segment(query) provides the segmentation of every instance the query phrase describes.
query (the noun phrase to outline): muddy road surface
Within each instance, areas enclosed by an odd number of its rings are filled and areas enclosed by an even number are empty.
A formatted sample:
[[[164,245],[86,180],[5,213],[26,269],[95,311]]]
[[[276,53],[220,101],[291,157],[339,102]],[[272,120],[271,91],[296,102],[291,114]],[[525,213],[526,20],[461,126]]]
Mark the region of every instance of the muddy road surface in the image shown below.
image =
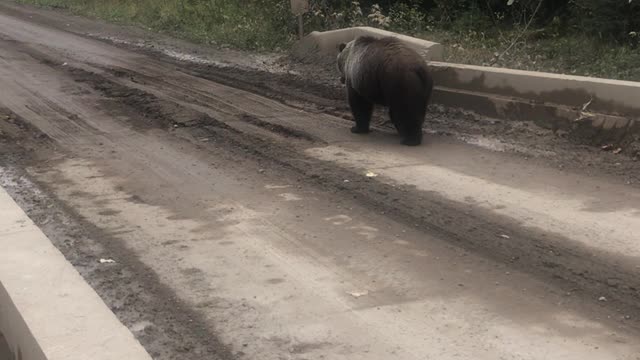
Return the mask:
[[[475,359],[640,359],[639,322],[640,193],[637,186],[638,167],[632,156],[607,154],[521,124],[478,119],[434,109],[424,130],[428,133],[424,146],[407,149],[390,129],[379,124],[370,136],[352,135],[340,87],[305,73],[303,65],[274,69],[239,53],[208,50],[209,63],[168,51],[153,52],[163,45],[136,46],[134,41],[114,41],[113,26],[0,2],[0,181],[156,359]],[[142,39],[144,35],[122,28],[118,36]]]

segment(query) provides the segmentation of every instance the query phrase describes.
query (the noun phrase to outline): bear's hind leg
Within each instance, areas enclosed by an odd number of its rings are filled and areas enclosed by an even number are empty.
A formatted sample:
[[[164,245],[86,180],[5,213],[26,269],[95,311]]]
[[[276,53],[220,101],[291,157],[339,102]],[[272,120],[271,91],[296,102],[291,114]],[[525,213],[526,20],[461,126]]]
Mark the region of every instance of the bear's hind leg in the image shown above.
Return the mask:
[[[370,123],[372,112],[373,112],[374,104],[363,97],[356,93],[354,89],[350,88],[348,90],[348,98],[353,117],[355,118],[356,125],[350,129],[352,133],[361,134],[365,134],[370,132]]]
[[[395,124],[399,134],[403,138],[402,145],[413,146],[421,145],[423,136],[422,127],[426,113],[426,105],[422,108],[422,104],[414,105],[400,104],[402,105],[391,106],[390,111],[391,121]]]
[[[403,134],[403,138],[402,143],[403,145],[412,146],[417,146],[421,144],[423,137],[422,126],[422,122],[418,123],[405,124],[405,134]]]
[[[393,124],[398,133],[399,134],[403,137],[404,137],[405,131],[403,126],[402,125],[402,112],[398,113],[397,108],[395,112],[394,111],[394,107],[390,107],[389,110],[389,114],[391,123]]]

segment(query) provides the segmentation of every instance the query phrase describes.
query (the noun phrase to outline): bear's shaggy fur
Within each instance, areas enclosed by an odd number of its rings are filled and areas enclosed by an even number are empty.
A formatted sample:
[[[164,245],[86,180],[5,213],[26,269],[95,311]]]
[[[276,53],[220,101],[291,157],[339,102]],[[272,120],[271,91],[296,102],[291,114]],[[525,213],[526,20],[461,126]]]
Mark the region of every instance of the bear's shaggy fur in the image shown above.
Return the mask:
[[[418,53],[393,37],[377,38],[362,36],[346,44],[340,44],[337,61],[342,83],[346,84],[349,103],[356,125],[350,130],[354,133],[368,133],[370,129],[370,121],[374,105],[380,105],[389,107],[390,120],[403,138],[402,144],[412,146],[420,145],[422,141],[422,127],[433,88],[433,81],[428,71],[426,63]]]

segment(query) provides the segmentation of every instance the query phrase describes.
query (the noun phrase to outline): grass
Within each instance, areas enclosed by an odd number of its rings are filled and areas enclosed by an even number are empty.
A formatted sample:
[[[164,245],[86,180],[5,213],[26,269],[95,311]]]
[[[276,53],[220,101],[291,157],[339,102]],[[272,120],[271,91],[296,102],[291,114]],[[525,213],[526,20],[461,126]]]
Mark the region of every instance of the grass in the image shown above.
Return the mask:
[[[496,66],[516,69],[589,76],[613,79],[640,81],[640,49],[625,45],[621,45],[597,41],[590,37],[578,35],[565,35],[560,37],[538,38],[539,34],[534,31],[528,33],[511,48],[507,53],[503,53],[520,33],[514,30],[491,36],[476,32],[466,33],[436,30],[432,32],[418,35],[423,38],[442,43],[446,50],[445,59],[450,62],[489,66]]]
[[[490,19],[469,18],[452,24],[440,24],[410,8],[395,8],[388,15],[391,21],[389,30],[405,33],[442,43],[446,48],[445,60],[450,62],[600,77],[625,80],[640,81],[640,45],[609,43],[579,34],[560,35],[548,29],[530,29],[522,36],[519,28],[501,29],[491,23]],[[74,13],[120,23],[140,25],[153,30],[208,44],[223,44],[238,48],[252,50],[273,50],[287,48],[295,39],[296,24],[289,12],[289,1],[285,0],[18,0],[19,2],[66,9]],[[307,30],[320,30],[332,27],[367,23],[367,14],[358,19],[350,19],[351,23],[335,23],[319,22],[316,15],[310,14],[306,18]],[[515,38],[519,39],[509,52],[504,53]]]
[[[287,3],[282,0],[276,7],[271,0],[103,0],[17,0],[17,2],[47,7],[68,9],[72,13],[119,23],[140,25],[155,31],[167,33],[198,42],[213,44],[224,44],[243,49],[258,50],[272,50],[290,43],[293,38],[293,19],[289,19]]]

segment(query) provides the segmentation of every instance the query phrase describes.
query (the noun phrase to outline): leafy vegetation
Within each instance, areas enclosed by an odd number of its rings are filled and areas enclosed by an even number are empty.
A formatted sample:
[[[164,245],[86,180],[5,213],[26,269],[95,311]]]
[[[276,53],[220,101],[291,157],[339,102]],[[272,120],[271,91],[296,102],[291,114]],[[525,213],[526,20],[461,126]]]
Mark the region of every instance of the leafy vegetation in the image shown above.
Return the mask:
[[[310,0],[311,9],[304,17],[305,31],[332,29],[364,25],[388,29],[443,43],[446,48],[446,61],[531,70],[556,72],[640,81],[640,0],[416,0]],[[167,32],[194,40],[249,49],[270,50],[286,48],[295,40],[296,22],[289,12],[289,0],[18,0],[45,6],[63,7],[77,13],[113,21],[138,24],[159,31]]]
[[[74,13],[103,19],[108,21],[140,25],[153,30],[172,34],[195,41],[214,44],[223,44],[246,49],[267,49],[272,50],[291,42],[295,33],[295,21],[291,17],[288,1],[260,0],[16,0],[20,2],[42,6],[66,9]]]
[[[527,70],[543,71],[640,81],[640,48],[640,1],[617,0],[394,0],[355,1],[351,0],[315,0],[306,21],[315,29],[323,29],[354,25],[367,25],[405,33],[444,44],[446,49],[446,61],[489,66],[496,66]]]

